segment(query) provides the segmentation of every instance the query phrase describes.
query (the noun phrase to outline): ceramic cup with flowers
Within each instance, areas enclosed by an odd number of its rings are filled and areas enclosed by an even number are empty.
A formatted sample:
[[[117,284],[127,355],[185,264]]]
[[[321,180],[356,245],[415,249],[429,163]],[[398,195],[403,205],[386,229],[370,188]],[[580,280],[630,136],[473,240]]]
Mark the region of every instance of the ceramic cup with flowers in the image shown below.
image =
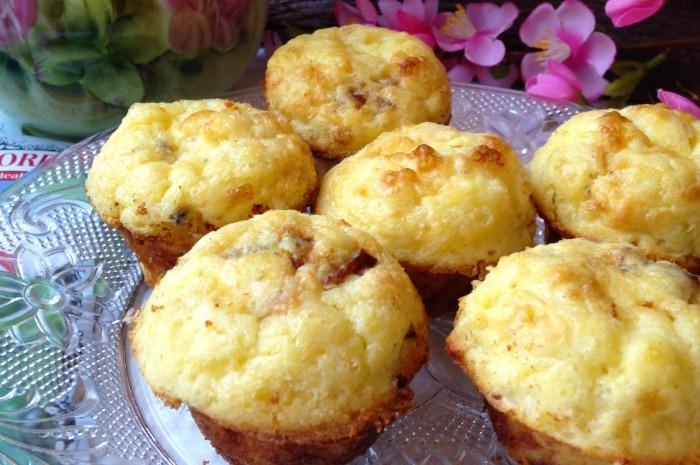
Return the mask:
[[[258,50],[267,18],[268,0],[0,0],[0,109],[20,122],[26,132],[68,139],[78,139],[117,125],[131,104],[141,101],[170,101],[183,98],[199,98],[216,95],[226,91],[241,77]]]

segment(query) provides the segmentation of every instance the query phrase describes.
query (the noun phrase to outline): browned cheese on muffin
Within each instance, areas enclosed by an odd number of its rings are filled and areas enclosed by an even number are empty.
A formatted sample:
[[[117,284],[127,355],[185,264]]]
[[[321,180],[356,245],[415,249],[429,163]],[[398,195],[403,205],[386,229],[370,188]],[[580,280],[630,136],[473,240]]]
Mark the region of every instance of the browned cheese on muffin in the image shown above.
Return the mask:
[[[106,223],[120,230],[139,258],[148,284],[153,285],[166,270],[203,235],[226,224],[242,220],[269,209],[304,209],[315,193],[318,177],[310,150],[289,125],[280,121],[269,112],[257,109],[247,104],[220,99],[167,103],[139,103],[132,106],[123,120],[96,157],[86,179],[86,192],[95,210]]]
[[[541,215],[562,237],[583,237],[595,241],[624,242],[640,246],[651,258],[670,260],[695,273],[700,273],[700,121],[687,112],[669,109],[665,104],[631,106],[620,110],[592,110],[575,116],[558,128],[541,148],[537,150],[530,165],[535,201]]]
[[[423,304],[399,263],[368,234],[327,217],[277,209],[225,227],[205,236],[161,279],[130,330],[133,353],[149,386],[171,405],[187,404],[200,427],[222,456],[234,463],[264,464],[281,463],[329,464],[344,463],[367,450],[383,427],[411,407],[412,392],[407,385],[427,360],[428,326]]]
[[[683,465],[700,464],[700,279],[672,263],[649,261],[639,248],[621,243],[599,243],[582,239],[565,239],[555,244],[542,245],[502,258],[473,292],[461,300],[454,329],[447,339],[448,352],[474,382],[488,402],[495,429],[512,456],[522,464],[572,465],[576,464]]]
[[[403,127],[383,134],[356,154],[341,161],[322,178],[314,212],[345,220],[352,225],[370,233],[410,271],[424,271],[434,274],[457,274],[473,278],[500,257],[533,245],[536,213],[530,198],[531,186],[527,171],[507,143],[495,135],[463,132],[448,126],[431,123],[421,123]]]
[[[408,124],[426,121],[448,123],[451,115],[451,91],[445,68],[429,46],[419,39],[406,33],[378,27],[355,24],[318,30],[311,34],[297,36],[276,50],[268,61],[263,88],[267,108],[289,122],[318,156],[328,159],[341,159],[356,152],[383,132]]]

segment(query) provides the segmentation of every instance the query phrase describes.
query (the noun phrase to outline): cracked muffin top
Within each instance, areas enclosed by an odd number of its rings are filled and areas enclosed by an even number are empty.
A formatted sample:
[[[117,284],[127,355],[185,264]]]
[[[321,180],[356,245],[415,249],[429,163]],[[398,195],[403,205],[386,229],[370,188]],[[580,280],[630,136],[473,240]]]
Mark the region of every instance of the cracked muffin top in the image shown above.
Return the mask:
[[[224,227],[205,236],[161,279],[144,307],[139,311],[131,332],[134,354],[147,381],[157,394],[172,404],[184,403],[221,423],[244,429],[302,430],[322,426],[366,421],[367,417],[393,419],[392,405],[427,359],[427,318],[421,301],[399,263],[367,234],[329,218],[292,211],[275,210]]]
[[[631,106],[620,110],[594,110],[578,114],[559,127],[535,154],[529,166],[533,183],[533,197],[540,213],[547,222],[564,237],[582,237],[597,241],[625,242],[641,247],[650,258],[671,260],[695,273],[700,273],[700,121],[687,112],[669,109],[665,104]]]
[[[286,123],[281,122],[270,113],[245,104],[222,99],[211,99],[168,103],[138,103],[132,106],[120,125],[109,139],[95,159],[86,182],[87,194],[97,213],[111,226],[128,229],[132,234],[169,237],[185,234],[198,236],[229,223],[242,220],[268,209],[303,209],[312,198],[318,179],[312,155],[308,147]]]
[[[570,239],[536,247],[502,258],[473,292],[461,300],[453,331],[447,339],[448,352],[462,366],[492,406],[535,431],[546,435],[593,459],[585,463],[672,464],[699,463],[700,441],[700,280],[673,263],[649,261],[638,248],[625,244],[598,243],[582,239]],[[533,449],[545,443],[533,443],[530,435],[508,438]]]
[[[277,49],[268,62],[263,88],[267,108],[291,124],[318,156],[328,159],[340,159],[354,153],[382,133],[406,124],[428,121],[440,123],[449,123],[451,112],[451,91],[445,68],[425,43],[409,34],[383,28],[356,24],[318,30],[313,33],[296,37]]]
[[[403,127],[383,134],[356,154],[341,161],[322,178],[314,208],[316,212],[344,220],[356,227],[370,233],[404,265],[418,269],[475,276],[488,264],[494,264],[500,257],[532,245],[535,231],[535,209],[530,199],[531,185],[527,171],[508,144],[496,135],[463,132],[449,126],[426,122]]]

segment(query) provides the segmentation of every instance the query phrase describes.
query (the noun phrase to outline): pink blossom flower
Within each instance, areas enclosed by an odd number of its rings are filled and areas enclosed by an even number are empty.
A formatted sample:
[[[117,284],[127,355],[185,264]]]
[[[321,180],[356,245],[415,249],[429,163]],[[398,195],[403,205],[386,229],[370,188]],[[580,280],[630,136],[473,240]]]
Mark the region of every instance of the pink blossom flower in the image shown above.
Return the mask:
[[[469,62],[463,57],[451,57],[444,60],[443,63],[447,71],[447,75],[449,80],[454,83],[471,83],[474,79],[476,75],[475,69],[475,65]]]
[[[657,89],[657,96],[660,101],[667,104],[670,108],[685,111],[693,114],[696,118],[700,119],[700,108],[694,102],[687,98],[674,92],[666,91],[662,89]]]
[[[368,0],[355,0],[356,8],[350,5],[340,1],[336,0],[334,4],[334,15],[339,25],[355,24],[376,25],[378,18],[378,13],[373,4]]]
[[[512,86],[518,78],[518,69],[515,65],[504,63],[494,66],[480,66],[469,62],[464,56],[458,57],[450,57],[443,62],[447,71],[447,76],[451,82],[463,82],[470,83],[476,79],[480,83],[487,86],[508,88]]]
[[[519,13],[518,8],[512,3],[508,2],[501,6],[490,3],[471,3],[465,9],[458,3],[456,13],[442,13],[437,16],[436,24],[433,28],[433,32],[438,45],[444,50],[450,52],[462,50],[469,61],[477,65],[485,67],[493,66],[501,62],[505,55],[505,45],[496,37],[512,26]]]
[[[602,77],[613,63],[616,53],[616,48],[612,39],[604,34],[595,31],[595,17],[589,8],[579,0],[564,0],[556,10],[548,3],[544,3],[535,8],[522,25],[520,29],[520,38],[526,44],[542,51],[526,54],[521,63],[521,73],[525,82],[552,68],[549,62],[553,60],[561,63],[576,77],[576,81],[580,83],[582,95],[590,101],[596,100],[604,94],[608,81]]]
[[[495,66],[489,67],[479,66],[475,66],[477,79],[482,84],[490,86],[505,88],[510,88],[515,82],[518,79],[519,75],[517,66],[503,62]]]
[[[610,17],[613,23],[617,27],[622,27],[637,23],[642,21],[657,13],[664,3],[664,0],[608,0],[605,6],[605,14]]]
[[[404,0],[403,4],[396,0],[378,0],[378,6],[383,15],[378,18],[378,25],[399,31],[404,31],[422,40],[431,47],[435,47],[436,42],[433,36],[432,27],[437,16],[438,8],[438,0],[425,0],[425,4],[422,0]]]
[[[541,97],[573,102],[582,101],[581,96],[583,92],[583,85],[574,72],[562,63],[553,59],[549,59],[546,64],[547,72],[538,74],[527,80],[525,86],[526,90],[529,94]]]
[[[38,5],[36,0],[2,0],[0,3],[0,47],[10,47],[18,41],[26,38],[28,31],[36,20],[38,13]]]
[[[452,57],[445,60],[444,64],[447,70],[447,75],[451,82],[460,83],[471,83],[476,78],[479,83],[490,86],[505,88],[510,88],[518,77],[518,70],[515,65],[504,63],[491,67],[479,66],[469,62],[464,56]]]
[[[172,49],[177,52],[185,52],[202,50],[211,48],[226,50],[235,44],[239,34],[241,17],[248,7],[248,2],[244,0],[166,0],[173,11],[169,24],[169,39]]]

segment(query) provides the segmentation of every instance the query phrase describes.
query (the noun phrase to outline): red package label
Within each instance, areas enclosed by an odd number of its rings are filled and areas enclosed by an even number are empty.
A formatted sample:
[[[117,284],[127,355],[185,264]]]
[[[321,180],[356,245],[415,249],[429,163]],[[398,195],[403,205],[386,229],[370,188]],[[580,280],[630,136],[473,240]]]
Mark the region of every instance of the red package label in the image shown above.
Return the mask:
[[[32,151],[10,150],[0,152],[0,191],[5,189],[11,182],[15,181],[25,174],[38,166],[55,158],[58,152],[38,151]]]

